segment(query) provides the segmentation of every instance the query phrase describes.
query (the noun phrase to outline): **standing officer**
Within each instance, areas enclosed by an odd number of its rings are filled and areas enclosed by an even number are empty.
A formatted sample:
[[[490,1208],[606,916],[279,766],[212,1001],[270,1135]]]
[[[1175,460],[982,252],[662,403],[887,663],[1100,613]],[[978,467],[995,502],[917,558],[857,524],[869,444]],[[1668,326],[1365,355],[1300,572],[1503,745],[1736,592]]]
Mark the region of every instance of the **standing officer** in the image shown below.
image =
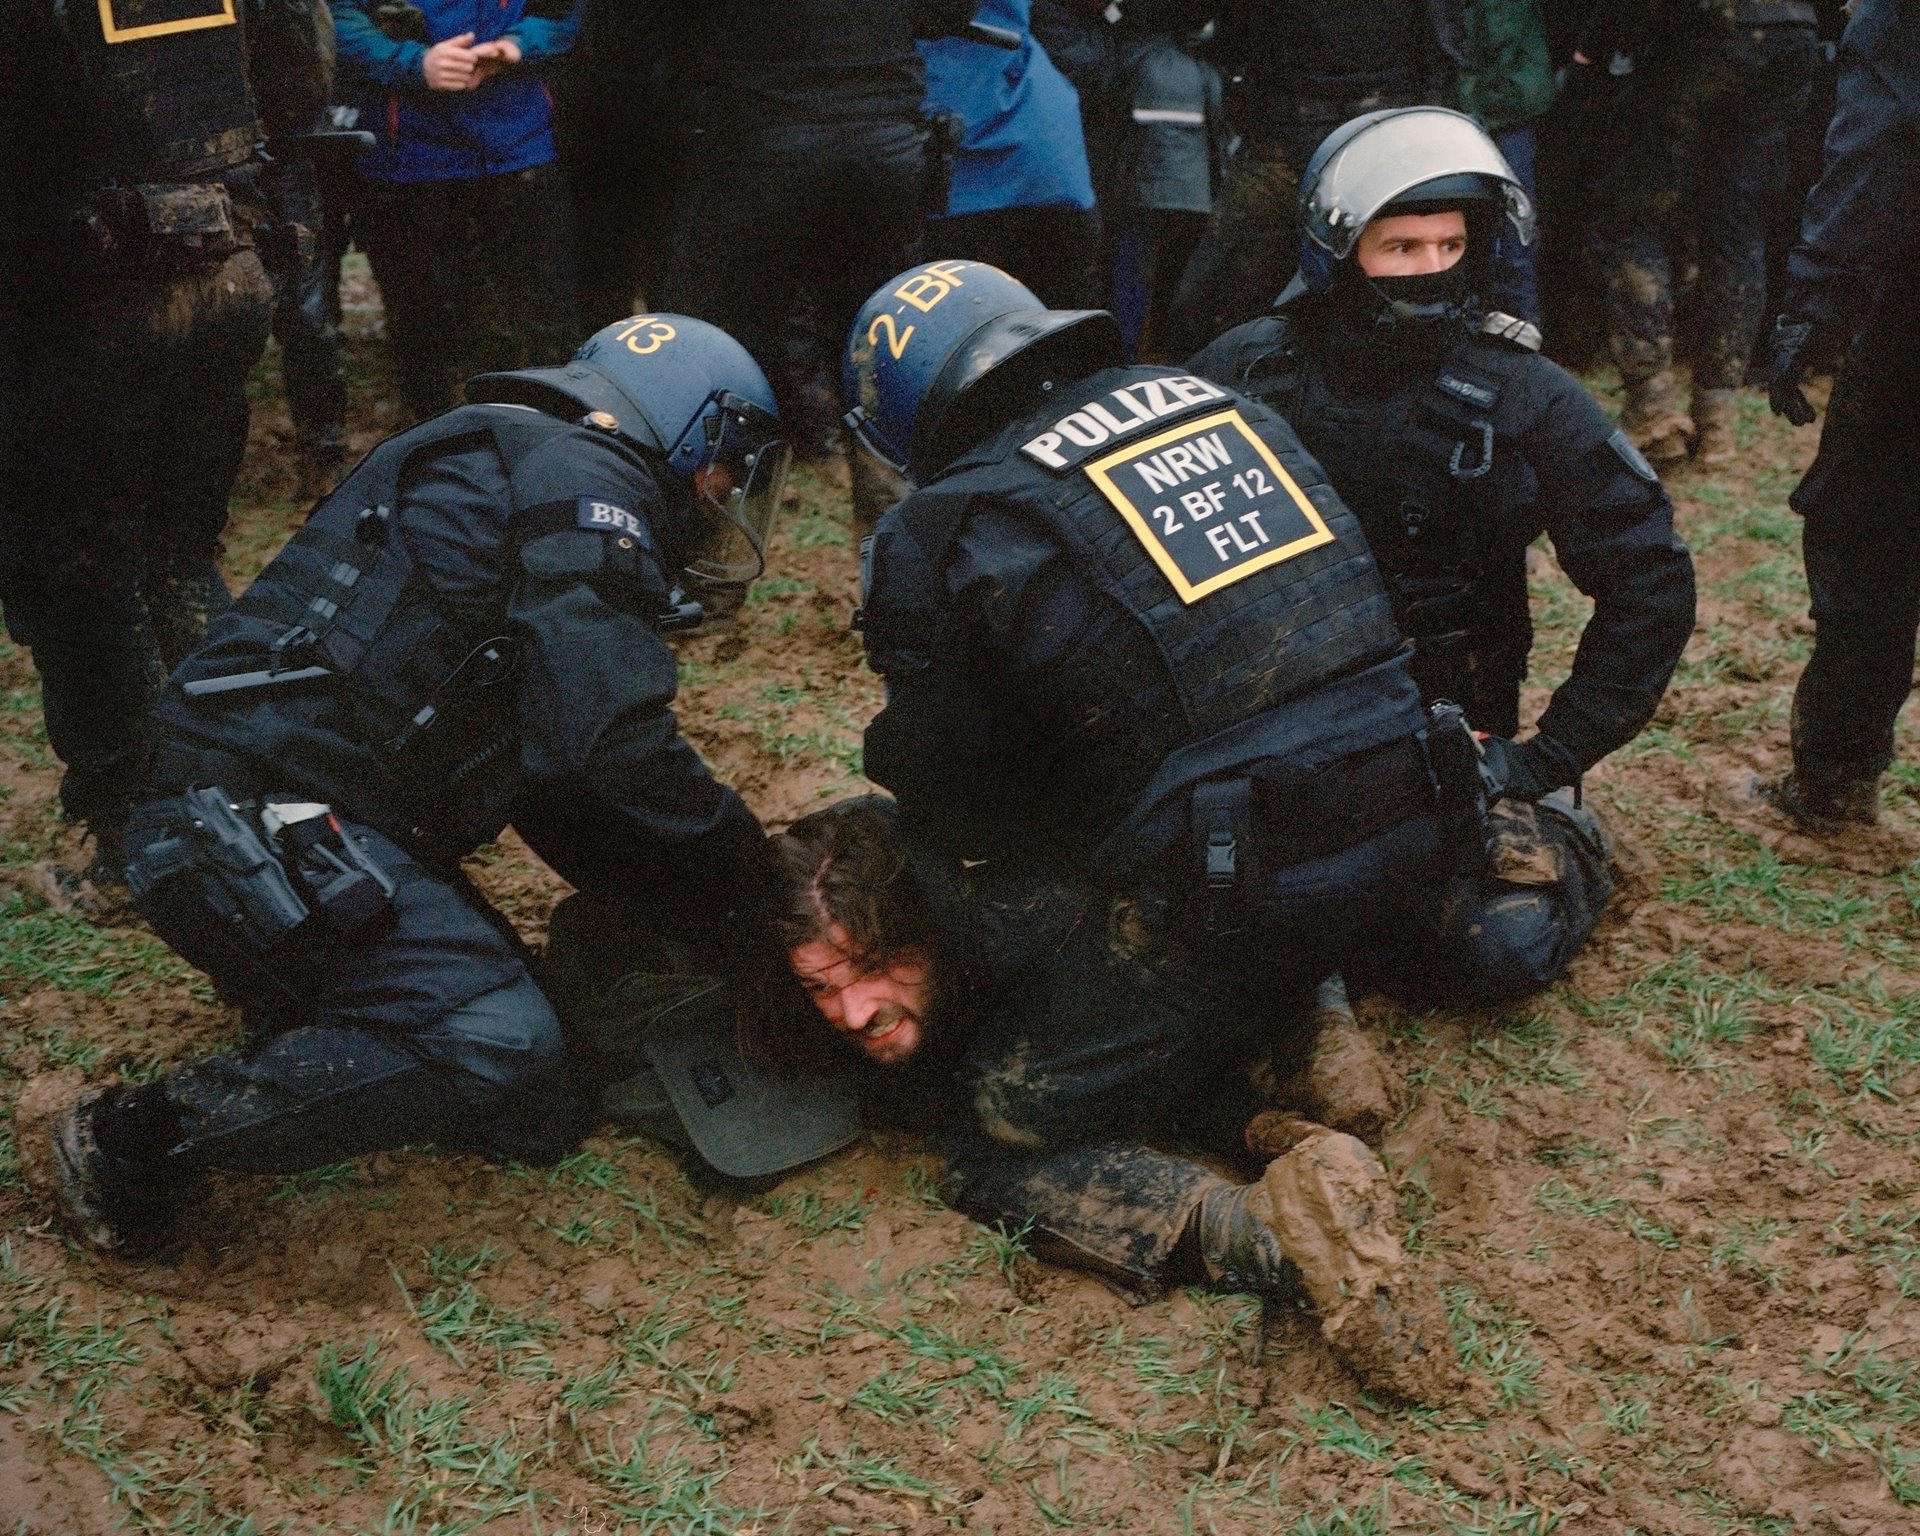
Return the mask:
[[[0,479],[0,597],[13,638],[34,654],[50,744],[64,765],[62,809],[95,835],[92,876],[119,879],[122,828],[149,748],[148,714],[165,678],[229,598],[215,564],[247,432],[246,375],[266,344],[272,293],[253,243],[266,212],[254,188],[256,142],[263,136],[255,89],[286,121],[308,117],[326,102],[332,33],[322,0],[190,0],[160,8],[119,0],[87,5],[8,0],[12,188],[0,302],[8,307],[10,385]]]
[[[1920,215],[1920,12],[1895,0],[1860,0],[1841,40],[1837,109],[1827,132],[1824,173],[1805,205],[1800,241],[1789,257],[1784,312],[1774,327],[1772,408],[1799,426],[1815,418],[1800,388],[1805,372],[1845,351],[1816,458],[1791,500],[1804,519],[1804,550],[1816,629],[1814,650],[1796,690],[1791,727],[1792,771],[1762,788],[1772,803],[1809,831],[1829,836],[1846,823],[1872,824],[1878,816],[1877,781],[1892,760],[1894,721],[1911,688],[1920,599],[1920,436],[1914,424],[1920,365],[1912,340],[1920,331]]]
[[[21,1147],[30,1175],[76,1235],[97,1249],[135,1252],[159,1245],[205,1169],[284,1173],[425,1139],[532,1161],[558,1157],[583,1129],[563,1063],[559,1025],[507,923],[463,879],[458,860],[510,823],[569,882],[624,903],[634,919],[749,954],[759,936],[766,842],[742,800],[712,779],[673,721],[676,661],[661,632],[699,618],[672,583],[682,568],[734,583],[756,575],[787,462],[765,378],[737,342],[698,320],[651,314],[597,332],[565,367],[477,377],[469,386],[477,401],[383,442],[351,473],[172,677],[162,699],[149,795],[130,821],[128,882],[152,927],[245,1008],[254,1042],[245,1056],[204,1056],[139,1087],[112,1086],[63,1103],[52,1080],[22,1099]]]
[[[1111,1135],[1122,1111],[1180,1081],[1183,1064],[1247,1038],[1246,1020],[1218,1018],[1225,992],[1277,1030],[1280,998],[1302,995],[1381,927],[1417,921],[1456,858],[1476,857],[1482,832],[1475,751],[1456,710],[1428,716],[1361,528],[1281,418],[1254,402],[1177,368],[1122,367],[1119,329],[1105,311],[1051,312],[999,270],[971,262],[936,262],[910,270],[869,299],[850,336],[843,377],[850,426],[920,488],[882,518],[871,545],[863,617],[869,661],[886,678],[887,703],[864,737],[867,774],[896,794],[901,833],[933,854],[972,862],[1014,934],[1077,934],[1074,944],[1037,943],[1012,981],[999,1055],[979,1067],[979,1161],[969,1173],[969,1209],[1022,1222],[1037,1210],[1096,1200],[1113,1171],[1098,1157],[1042,1176],[1035,1159]],[[1072,1069],[1095,1085],[1070,1105],[1045,1090],[1065,999],[1111,962],[1163,972],[1105,1038],[1079,1036]],[[1142,1266],[1151,1275],[1169,1258],[1198,1194],[1191,1178],[1147,1177],[1129,1199],[1160,1210]],[[1214,1260],[1254,1254],[1253,1289],[1281,1290],[1261,1218],[1244,1205],[1223,1223]],[[1170,978],[1210,975],[1220,985],[1173,986]]]
[[[1415,672],[1426,698],[1457,700],[1484,743],[1495,807],[1496,871],[1523,882],[1460,883],[1448,902],[1440,931],[1409,947],[1371,978],[1396,993],[1492,1004],[1547,986],[1586,939],[1611,890],[1597,820],[1561,791],[1646,726],[1693,629],[1694,589],[1690,556],[1673,531],[1671,505],[1646,461],[1570,375],[1540,355],[1535,327],[1479,308],[1497,242],[1531,238],[1532,205],[1493,144],[1469,117],[1436,107],[1366,114],[1334,131],[1311,159],[1302,184],[1300,270],[1270,315],[1226,333],[1190,361],[1194,370],[1280,410],[1356,513],[1385,575],[1399,625],[1416,646]],[[1544,530],[1572,581],[1596,603],[1571,669],[1526,742],[1515,742],[1531,640],[1526,567],[1528,546]]]
[[[1612,354],[1627,393],[1622,422],[1636,444],[1661,468],[1686,462],[1690,448],[1702,467],[1724,466],[1734,459],[1735,390],[1746,372],[1765,315],[1767,230],[1787,185],[1789,133],[1804,113],[1820,61],[1816,6],[1803,0],[1602,0],[1591,8],[1575,58],[1574,94],[1588,96],[1590,217],[1587,242],[1605,279]],[[1689,304],[1696,314],[1691,396],[1683,411],[1673,370],[1677,257],[1668,247],[1690,236],[1699,265]]]

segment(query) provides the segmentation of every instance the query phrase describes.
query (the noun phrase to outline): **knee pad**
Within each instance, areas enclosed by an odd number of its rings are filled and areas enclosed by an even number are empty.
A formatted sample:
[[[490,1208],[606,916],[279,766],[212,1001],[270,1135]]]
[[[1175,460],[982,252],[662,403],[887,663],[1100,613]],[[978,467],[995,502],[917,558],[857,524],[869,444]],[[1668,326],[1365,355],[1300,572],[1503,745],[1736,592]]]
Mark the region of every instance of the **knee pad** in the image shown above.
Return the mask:
[[[512,1089],[558,1064],[564,1055],[564,1040],[557,1013],[529,974],[474,998],[413,1039],[413,1049],[423,1059],[498,1089]]]

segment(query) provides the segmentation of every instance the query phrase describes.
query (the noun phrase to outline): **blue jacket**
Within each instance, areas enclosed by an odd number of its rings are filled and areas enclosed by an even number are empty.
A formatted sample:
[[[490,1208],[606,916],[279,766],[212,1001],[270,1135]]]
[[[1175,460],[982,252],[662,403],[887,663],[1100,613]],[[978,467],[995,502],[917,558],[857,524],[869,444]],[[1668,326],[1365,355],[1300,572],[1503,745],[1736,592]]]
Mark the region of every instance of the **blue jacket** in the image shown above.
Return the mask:
[[[1076,90],[1030,34],[1031,0],[982,0],[975,18],[1021,34],[1021,46],[1016,52],[961,38],[924,39],[918,44],[926,65],[927,101],[932,111],[957,113],[965,122],[965,132],[954,158],[947,214],[961,215],[1018,207],[1093,208],[1094,197]]]
[[[556,158],[550,99],[542,79],[528,67],[568,51],[578,30],[579,6],[561,21],[524,16],[525,0],[419,0],[433,43],[471,31],[481,43],[509,36],[522,48],[522,65],[501,72],[475,92],[444,93],[428,90],[422,69],[427,44],[389,39],[373,19],[377,0],[334,0],[342,96],[359,109],[359,127],[374,132],[378,143],[359,163],[360,175],[373,182],[410,183],[500,175],[549,164]]]

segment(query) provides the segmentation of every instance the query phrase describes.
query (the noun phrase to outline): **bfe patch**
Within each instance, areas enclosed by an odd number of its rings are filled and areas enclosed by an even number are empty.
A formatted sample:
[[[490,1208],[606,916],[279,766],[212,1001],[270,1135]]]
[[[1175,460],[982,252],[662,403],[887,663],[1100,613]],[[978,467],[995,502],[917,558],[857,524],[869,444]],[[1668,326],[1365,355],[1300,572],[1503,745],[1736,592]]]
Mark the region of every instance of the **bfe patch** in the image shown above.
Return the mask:
[[[1237,409],[1229,409],[1182,425],[1087,464],[1084,471],[1121,515],[1184,602],[1190,604],[1261,571],[1333,541],[1333,533],[1269,447],[1246,424]]]

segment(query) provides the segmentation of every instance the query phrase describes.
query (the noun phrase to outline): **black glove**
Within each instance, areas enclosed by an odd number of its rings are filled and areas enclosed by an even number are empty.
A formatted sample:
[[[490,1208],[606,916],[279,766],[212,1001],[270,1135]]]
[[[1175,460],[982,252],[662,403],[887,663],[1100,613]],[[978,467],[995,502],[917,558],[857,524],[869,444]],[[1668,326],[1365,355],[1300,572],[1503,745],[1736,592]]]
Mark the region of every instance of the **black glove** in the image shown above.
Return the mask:
[[[1817,413],[1802,391],[1802,381],[1815,360],[1816,351],[1826,351],[1816,322],[1783,315],[1776,319],[1770,337],[1769,401],[1771,410],[1797,427],[1814,422]]]
[[[1570,751],[1552,738],[1538,735],[1523,743],[1499,736],[1487,736],[1481,741],[1482,771],[1490,801],[1503,798],[1534,802],[1554,790],[1577,782],[1580,776],[1579,764]]]

